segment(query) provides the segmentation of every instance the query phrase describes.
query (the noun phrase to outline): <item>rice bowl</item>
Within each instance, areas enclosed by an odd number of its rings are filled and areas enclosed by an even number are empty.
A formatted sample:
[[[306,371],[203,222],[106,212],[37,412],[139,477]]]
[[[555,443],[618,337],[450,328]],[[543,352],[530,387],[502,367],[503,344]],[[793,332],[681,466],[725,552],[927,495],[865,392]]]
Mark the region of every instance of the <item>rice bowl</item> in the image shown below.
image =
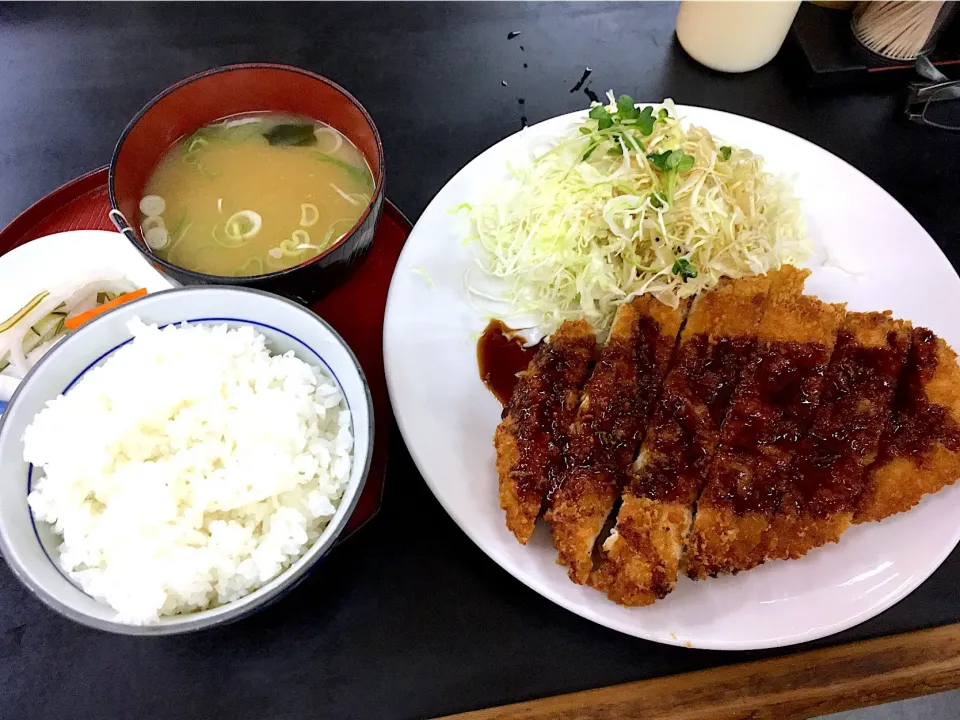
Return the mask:
[[[44,471],[27,499],[37,519],[49,523],[62,538],[59,565],[89,594],[108,603],[118,612],[118,621],[139,624],[236,600],[270,580],[304,552],[335,512],[350,473],[352,444],[350,414],[338,385],[328,373],[289,354],[270,355],[263,336],[247,325],[231,330],[225,325],[146,326],[136,317],[127,324],[134,340],[86,375],[65,395],[60,395],[35,417],[24,433],[24,459]]]
[[[7,482],[0,486],[0,550],[17,577],[44,602],[69,618],[94,627],[124,634],[151,635],[188,632],[241,618],[286,593],[332,548],[353,512],[369,470],[373,447],[373,411],[369,388],[353,353],[324,321],[306,309],[276,296],[248,289],[206,287],[156,293],[105,314],[59,344],[30,372],[0,422],[0,473]],[[299,473],[294,491],[274,481],[284,473],[270,468],[271,479],[261,477],[266,460],[253,472],[261,483],[255,488],[247,478],[231,487],[242,487],[245,496],[224,494],[223,478],[213,486],[199,482],[190,500],[206,512],[189,514],[192,506],[180,502],[179,489],[167,490],[156,481],[163,468],[150,467],[146,493],[138,486],[105,522],[101,507],[89,504],[80,517],[97,515],[98,531],[76,544],[58,534],[65,528],[44,522],[53,497],[40,468],[23,459],[31,436],[43,423],[27,432],[37,415],[61,394],[68,398],[94,375],[131,344],[127,323],[139,315],[145,325],[191,324],[204,326],[204,332],[230,333],[238,346],[257,345],[256,335],[263,334],[271,362],[310,367],[321,395],[336,387],[344,399],[331,392],[326,401],[337,400],[335,413],[328,413],[328,425],[317,428],[330,450],[330,459],[309,460],[314,467],[326,467],[327,480]],[[284,430],[274,417],[265,418],[261,404],[256,422],[237,422],[228,428],[247,460],[257,451],[251,436],[264,443],[291,442],[290,428],[299,428],[300,416]],[[127,568],[134,568],[132,579],[110,583],[94,549],[107,546],[102,537],[120,533],[126,527],[123,545],[139,548],[137,553],[110,542],[109,560],[128,556]],[[132,511],[144,518],[143,505],[149,506],[148,524],[167,534],[152,545],[130,537]],[[163,377],[150,378],[141,362],[137,367],[140,403],[148,403],[142,384],[162,385]],[[258,512],[265,518],[269,509],[276,527],[262,524],[257,532],[246,533]],[[129,596],[121,613],[108,603],[105,590]],[[127,426],[125,444],[149,431],[149,424]],[[104,425],[85,413],[83,422],[72,415],[71,434],[81,437],[77,424]],[[83,505],[84,496],[56,506],[61,510]],[[26,498],[33,490],[37,513],[34,517]],[[167,331],[141,327],[136,331],[163,335]],[[313,456],[308,447],[304,457],[287,463],[302,463]],[[168,503],[162,523],[159,498]],[[219,535],[215,552],[209,542],[210,535]],[[149,557],[139,569],[132,558]],[[343,450],[352,435],[352,456]],[[125,400],[129,417],[136,404]],[[177,499],[175,512],[170,511],[170,497]],[[349,461],[346,480],[338,476]],[[156,557],[144,549],[163,549]],[[75,493],[90,489],[81,482]],[[302,410],[305,395],[295,401]],[[279,453],[271,449],[271,464]],[[223,453],[218,462],[234,457]],[[263,544],[254,561],[251,554]],[[241,337],[245,325],[250,336]]]

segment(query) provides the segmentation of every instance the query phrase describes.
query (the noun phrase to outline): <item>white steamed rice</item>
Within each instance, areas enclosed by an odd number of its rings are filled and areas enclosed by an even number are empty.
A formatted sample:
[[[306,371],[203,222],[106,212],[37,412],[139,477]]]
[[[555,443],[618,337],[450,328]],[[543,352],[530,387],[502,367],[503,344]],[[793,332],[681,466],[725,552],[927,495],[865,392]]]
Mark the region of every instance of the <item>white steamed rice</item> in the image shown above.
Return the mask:
[[[62,539],[60,565],[87,593],[112,605],[120,622],[139,624],[156,622],[160,616],[189,612],[236,600],[263,585],[299,558],[321,533],[336,510],[350,476],[353,444],[350,414],[337,382],[324,370],[297,359],[293,354],[270,355],[263,336],[250,327],[187,325],[158,329],[135,318],[128,326],[135,339],[81,379],[68,393],[48,403],[24,432],[24,458],[44,470],[27,499],[37,519],[52,524]]]

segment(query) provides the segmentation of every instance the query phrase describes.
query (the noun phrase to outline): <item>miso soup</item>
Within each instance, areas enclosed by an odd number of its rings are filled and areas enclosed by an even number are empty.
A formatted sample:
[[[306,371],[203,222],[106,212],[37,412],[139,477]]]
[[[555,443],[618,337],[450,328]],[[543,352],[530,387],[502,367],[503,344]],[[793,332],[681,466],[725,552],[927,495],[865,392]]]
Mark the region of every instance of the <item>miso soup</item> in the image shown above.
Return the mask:
[[[156,167],[148,181],[140,206],[140,229],[146,242],[160,258],[185,269],[221,276],[247,276],[265,274],[297,265],[324,251],[343,237],[366,211],[374,189],[374,177],[361,152],[341,133],[327,125],[307,118],[274,114],[230,118],[203,128],[176,144]]]

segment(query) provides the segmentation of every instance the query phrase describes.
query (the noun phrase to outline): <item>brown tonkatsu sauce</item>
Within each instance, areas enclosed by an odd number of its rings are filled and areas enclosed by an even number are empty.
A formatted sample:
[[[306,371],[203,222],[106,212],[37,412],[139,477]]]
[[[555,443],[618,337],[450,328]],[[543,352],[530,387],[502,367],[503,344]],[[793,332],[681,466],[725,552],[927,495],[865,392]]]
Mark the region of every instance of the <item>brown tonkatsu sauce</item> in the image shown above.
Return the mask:
[[[828,348],[818,343],[768,341],[761,344],[746,370],[722,432],[723,448],[714,465],[714,490],[709,500],[729,505],[737,514],[775,512],[783,494],[795,451],[811,422],[817,406],[830,353]]]
[[[589,409],[579,415],[578,426],[570,439],[569,463],[572,468],[582,466],[619,473],[626,469],[633,460],[637,446],[660,388],[661,381],[673,346],[673,339],[663,339],[661,324],[649,316],[639,316],[627,337],[611,337],[601,353],[592,375],[584,390],[589,399]]]
[[[755,345],[755,339],[747,337],[723,337],[711,343],[708,335],[702,334],[682,343],[674,366],[665,383],[662,397],[650,428],[646,450],[650,453],[651,461],[631,479],[631,492],[662,502],[693,502],[700,490],[708,464],[719,442],[720,430],[731,397]]]
[[[485,385],[504,406],[509,401],[517,382],[517,375],[527,368],[536,351],[538,346],[525,346],[522,339],[517,336],[516,332],[499,320],[494,319],[488,324],[477,343],[477,356],[480,375]]]
[[[909,336],[907,332],[888,332],[885,347],[864,347],[847,331],[841,330],[827,374],[816,420],[800,446],[791,480],[791,490],[784,499],[781,510],[823,517],[836,513],[852,511],[862,490],[866,467],[875,459],[882,431],[889,421],[891,400],[908,350]]]
[[[947,408],[929,401],[925,386],[933,377],[938,365],[938,344],[936,334],[925,328],[914,328],[912,335],[912,342],[908,360],[893,400],[893,416],[881,449],[879,462],[884,463],[898,457],[923,455],[934,443],[940,443],[953,452],[960,452],[960,427],[950,416]]]
[[[566,447],[568,429],[574,418],[579,397],[579,390],[586,381],[594,357],[596,342],[593,332],[567,336],[562,329],[547,343],[543,343],[518,383],[503,412],[503,417],[513,416],[519,457],[512,471],[520,494],[534,493],[541,498],[549,498],[555,489],[564,466],[563,458]]]

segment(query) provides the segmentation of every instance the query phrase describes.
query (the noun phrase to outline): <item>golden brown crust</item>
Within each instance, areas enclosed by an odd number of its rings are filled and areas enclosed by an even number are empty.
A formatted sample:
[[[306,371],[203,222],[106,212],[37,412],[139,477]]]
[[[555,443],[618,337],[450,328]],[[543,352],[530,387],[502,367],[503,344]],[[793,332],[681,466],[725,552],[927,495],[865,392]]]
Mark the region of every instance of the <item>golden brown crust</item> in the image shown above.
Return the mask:
[[[715,338],[728,337],[755,337],[772,282],[785,273],[789,274],[791,283],[797,270],[791,267],[787,270],[773,271],[764,275],[733,280],[723,280],[711,291],[698,296],[684,327],[684,337],[691,338],[701,334],[710,335]]]
[[[815,297],[802,294],[803,285],[810,272],[786,265],[775,277],[768,299],[763,319],[758,330],[758,342],[766,342],[816,344],[832,347],[845,311],[845,304],[826,304]]]
[[[606,469],[594,470],[587,469],[575,471],[569,474],[555,497],[553,507],[544,515],[551,525],[553,543],[558,552],[558,564],[567,566],[570,579],[577,584],[582,584],[586,581],[593,566],[593,552],[596,541],[613,508],[620,493],[620,484],[615,474]]]
[[[938,492],[945,487],[953,484],[960,475],[960,455],[939,445],[924,455],[920,464],[908,458],[896,458],[873,471],[871,478],[871,488],[862,508],[855,517],[855,523],[880,521],[895,514],[909,510],[920,502],[924,495]]]
[[[604,559],[590,575],[589,582],[592,587],[606,592],[611,600],[625,606],[637,606],[648,605],[664,597],[673,589],[678,572],[678,563],[682,553],[683,544],[691,523],[691,506],[686,503],[668,503],[635,496],[629,490],[624,492],[615,530],[603,545]]]
[[[741,569],[749,569],[761,563],[764,556],[757,558],[757,548],[764,547],[770,535],[772,517],[761,513],[737,513],[730,507],[698,503],[692,532],[683,562],[685,573],[696,580],[727,573],[737,574]]]
[[[536,495],[521,493],[520,487],[511,474],[511,470],[515,467],[519,460],[519,453],[513,419],[509,416],[496,429],[494,441],[496,453],[496,466],[499,477],[499,492],[500,506],[506,513],[506,525],[522,544],[526,544],[534,530],[536,520],[539,515],[543,499]]]
[[[751,353],[773,275],[723,282],[713,291],[699,297],[691,310],[655,413],[631,475],[613,534],[604,544],[602,558],[589,583],[607,592],[611,600],[627,605],[648,604],[670,592],[675,585],[694,506],[719,437],[721,423],[742,368]]]
[[[687,307],[686,301],[674,310],[648,295],[623,305],[618,311],[610,335],[584,391],[579,409],[570,430],[567,459],[568,468],[545,517],[550,522],[559,563],[568,566],[571,580],[583,584],[589,575],[595,541],[613,508],[623,482],[622,474],[632,461],[663,378]]]
[[[584,320],[565,322],[535,355],[528,368],[520,374],[515,390],[504,412],[504,418],[495,432],[494,443],[496,449],[500,504],[505,511],[507,526],[523,545],[529,540],[544,502],[553,491],[561,469],[567,429],[576,411],[580,390],[589,372],[595,349],[595,335],[591,326]]]
[[[710,468],[708,480],[698,502],[691,545],[685,562],[687,574],[697,579],[720,573],[735,573],[759,565],[775,551],[777,541],[773,529],[774,515],[789,486],[789,473],[797,447],[813,419],[823,384],[823,379],[844,313],[844,306],[825,304],[813,297],[799,295],[807,272],[787,267],[775,278],[758,331],[757,348],[737,389],[721,433],[720,443]]]
[[[913,507],[927,494],[936,492],[960,478],[960,373],[956,354],[943,340],[924,328],[917,328],[913,331],[910,357],[895,400],[894,418],[886,430],[877,462],[869,469],[867,485],[854,520],[858,523],[880,520]]]

